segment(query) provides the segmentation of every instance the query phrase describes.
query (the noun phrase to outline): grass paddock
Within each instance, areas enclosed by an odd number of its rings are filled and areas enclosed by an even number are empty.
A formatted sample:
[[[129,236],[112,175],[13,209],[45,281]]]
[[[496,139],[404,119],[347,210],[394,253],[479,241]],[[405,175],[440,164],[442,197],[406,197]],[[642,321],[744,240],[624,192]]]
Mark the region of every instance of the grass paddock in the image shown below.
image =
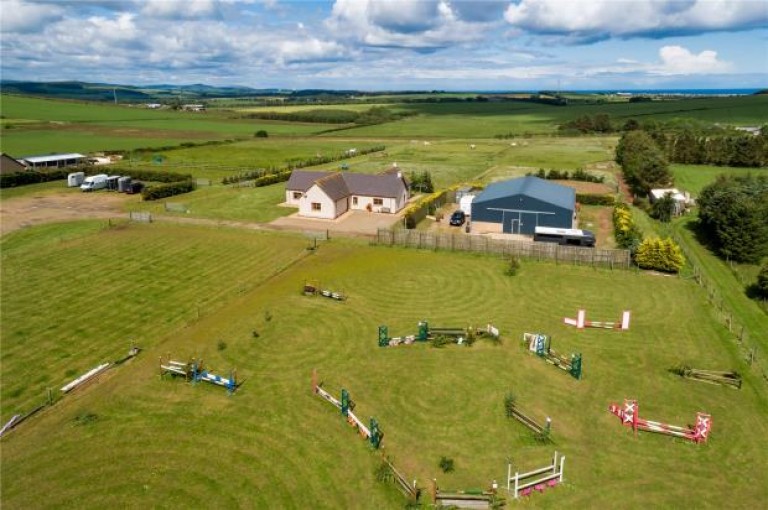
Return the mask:
[[[348,388],[361,418],[376,416],[385,434],[384,450],[405,474],[425,486],[430,478],[451,489],[485,487],[495,478],[502,486],[508,459],[522,470],[546,465],[554,448],[566,455],[565,484],[528,500],[534,507],[608,507],[620,499],[628,507],[750,507],[766,495],[768,460],[759,446],[767,440],[765,389],[739,360],[725,329],[716,322],[701,290],[691,281],[642,273],[524,262],[520,275],[506,278],[502,260],[477,255],[369,247],[360,242],[335,240],[304,256],[305,240],[291,236],[155,224],[110,231],[91,224],[27,229],[3,239],[3,389],[11,391],[40,374],[36,369],[65,349],[72,354],[55,362],[41,388],[67,382],[67,368],[88,369],[113,352],[121,354],[136,326],[145,351],[134,361],[108,372],[100,381],[72,394],[3,439],[2,487],[4,508],[19,508],[183,505],[194,499],[215,507],[302,508],[401,508],[404,502],[394,488],[374,481],[376,457],[330,405],[309,392],[311,371],[315,367],[331,394]],[[436,326],[497,325],[505,340],[498,346],[481,340],[473,346],[377,348],[376,327],[386,323],[392,335],[412,334],[421,318]],[[693,423],[697,410],[712,413],[714,426],[709,444],[696,446],[671,438],[642,432],[637,438],[606,410],[609,402],[637,397],[643,418],[683,425]],[[220,388],[159,379],[157,358],[169,352],[177,359],[200,355],[218,373],[235,367],[244,384],[231,398]],[[519,342],[524,330],[553,334],[555,350],[584,355],[584,379],[579,382],[526,352]],[[681,380],[666,370],[683,360],[696,367],[741,370],[747,378],[741,391]],[[519,423],[504,418],[503,398],[512,390],[520,407],[540,420],[552,416],[554,445],[538,445]],[[569,329],[561,321],[582,306],[592,320],[616,320],[624,308],[633,312],[630,332]],[[107,277],[74,279],[76,266],[97,257],[121,273],[119,288]],[[310,278],[350,296],[346,303],[302,296],[301,285]],[[155,293],[134,309],[144,320],[121,325],[114,303],[132,303],[151,280]],[[70,291],[50,299],[62,307],[39,314],[40,294],[65,286]],[[189,304],[205,298],[214,308],[198,319]],[[442,455],[454,459],[456,471],[444,475],[437,466]],[[95,318],[104,322],[104,329],[68,332]],[[26,396],[4,396],[4,417],[7,404],[27,406]],[[31,256],[58,262],[52,267],[39,263],[18,267]],[[7,347],[22,336],[25,341],[6,356]],[[74,310],[92,313],[85,322]],[[187,283],[177,289],[175,276]]]

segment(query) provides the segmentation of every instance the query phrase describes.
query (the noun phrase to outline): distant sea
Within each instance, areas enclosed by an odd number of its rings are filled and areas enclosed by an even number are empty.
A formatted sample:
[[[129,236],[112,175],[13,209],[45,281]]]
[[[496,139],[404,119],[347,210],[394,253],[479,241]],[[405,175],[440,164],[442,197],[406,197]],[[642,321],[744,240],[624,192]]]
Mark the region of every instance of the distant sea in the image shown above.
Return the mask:
[[[567,93],[594,94],[615,94],[619,93],[637,95],[657,95],[712,96],[735,95],[750,95],[767,88],[733,88],[711,89],[614,89],[574,90],[564,89],[560,92]],[[540,89],[536,91],[479,91],[479,93],[497,93],[501,94],[514,92],[521,93],[535,93],[544,90],[552,91],[553,89]]]

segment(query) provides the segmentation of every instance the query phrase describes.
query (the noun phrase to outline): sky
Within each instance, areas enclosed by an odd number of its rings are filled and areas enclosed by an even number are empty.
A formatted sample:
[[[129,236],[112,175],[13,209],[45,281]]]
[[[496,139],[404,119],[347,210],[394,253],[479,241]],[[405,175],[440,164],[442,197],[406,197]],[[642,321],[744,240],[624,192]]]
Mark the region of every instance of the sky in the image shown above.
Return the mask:
[[[137,85],[202,83],[207,85],[292,89],[497,91],[501,90],[617,90],[703,88],[768,88],[768,0],[159,0],[0,0],[0,76],[4,79],[43,81],[73,80]]]

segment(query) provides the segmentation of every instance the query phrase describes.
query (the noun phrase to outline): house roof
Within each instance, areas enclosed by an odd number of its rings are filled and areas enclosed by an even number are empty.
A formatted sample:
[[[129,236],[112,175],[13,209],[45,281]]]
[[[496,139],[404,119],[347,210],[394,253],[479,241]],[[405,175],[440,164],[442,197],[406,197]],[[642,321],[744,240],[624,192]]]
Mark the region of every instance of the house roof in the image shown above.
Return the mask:
[[[55,154],[40,156],[29,156],[22,158],[23,160],[33,164],[73,159],[83,159],[87,157],[83,155],[78,153],[58,153],[60,154]]]
[[[289,179],[286,185],[286,189],[292,191],[299,191],[306,192],[317,180],[332,174],[334,172],[311,171],[294,170],[291,174]]]
[[[0,153],[0,173],[6,173],[22,171],[26,170],[26,167],[21,163],[15,159],[4,153]]]
[[[379,175],[362,174],[346,172],[317,172],[294,170],[291,175],[285,189],[292,191],[300,191],[305,192],[316,183],[327,195],[335,200],[350,195],[356,195],[389,198],[398,198],[406,187],[406,181],[391,169]]]
[[[575,190],[569,187],[547,181],[534,176],[528,176],[520,178],[497,182],[491,184],[474,199],[475,204],[516,195],[524,195],[567,209],[573,210],[575,206]]]
[[[402,178],[398,178],[396,174],[382,174],[378,175],[362,174],[343,172],[343,176],[351,195],[358,195],[378,197],[395,198],[401,195],[405,187],[405,184]]]
[[[334,173],[316,180],[315,184],[323,190],[328,197],[335,201],[342,199],[350,195],[350,192],[345,181],[345,178],[339,173]]]

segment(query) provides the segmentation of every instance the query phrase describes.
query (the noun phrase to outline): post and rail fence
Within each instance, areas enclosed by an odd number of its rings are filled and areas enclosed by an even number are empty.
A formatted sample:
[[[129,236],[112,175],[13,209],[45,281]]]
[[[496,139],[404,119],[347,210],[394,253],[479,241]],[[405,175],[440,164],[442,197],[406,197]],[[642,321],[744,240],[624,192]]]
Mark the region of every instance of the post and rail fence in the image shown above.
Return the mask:
[[[533,242],[492,238],[488,236],[427,232],[407,229],[389,229],[379,228],[373,244],[385,246],[398,246],[421,249],[478,252],[508,257],[513,256],[526,259],[541,260],[549,260],[558,263],[617,269],[628,269],[632,268],[629,250],[591,248],[559,245],[552,243]]]

